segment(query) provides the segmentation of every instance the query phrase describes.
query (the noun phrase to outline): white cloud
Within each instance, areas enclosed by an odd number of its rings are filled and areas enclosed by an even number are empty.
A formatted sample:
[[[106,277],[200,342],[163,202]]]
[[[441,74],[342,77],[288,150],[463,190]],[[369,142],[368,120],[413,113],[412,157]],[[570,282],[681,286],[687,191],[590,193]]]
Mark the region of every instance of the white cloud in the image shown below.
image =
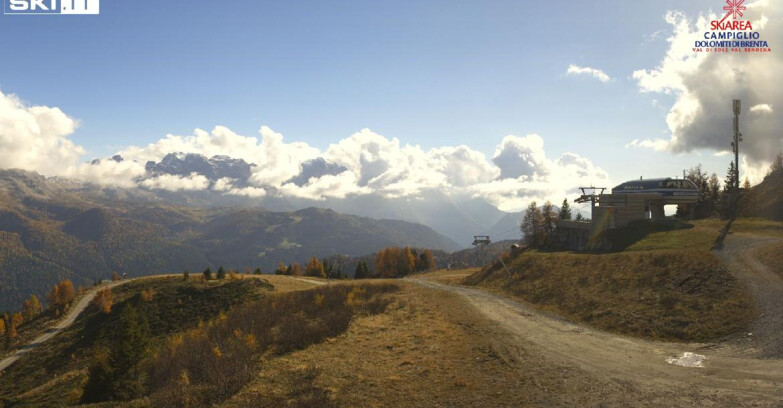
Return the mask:
[[[99,185],[107,185],[127,188],[131,188],[136,186],[138,180],[144,176],[146,172],[144,166],[136,162],[126,160],[121,162],[117,162],[113,160],[102,160],[96,164],[84,163],[77,166],[71,166],[67,173],[69,177],[83,181]]]
[[[502,138],[490,160],[482,153],[463,145],[437,147],[426,151],[417,145],[403,144],[396,138],[387,138],[368,129],[363,129],[331,145],[323,152],[302,142],[285,142],[282,135],[265,126],[259,129],[260,138],[242,136],[223,126],[217,126],[210,132],[198,129],[188,136],[169,135],[146,146],[130,146],[118,152],[125,160],[105,159],[91,163],[80,162],[85,151],[69,139],[78,123],[57,108],[25,105],[14,96],[0,95],[0,167],[19,168],[74,178],[95,184],[169,191],[195,191],[210,190],[220,194],[257,198],[273,195],[319,200],[367,194],[377,194],[388,198],[399,197],[420,198],[431,190],[449,194],[480,196],[503,209],[522,209],[529,199],[559,199],[580,184],[598,182],[606,178],[606,174],[587,159],[567,152],[555,161],[546,157],[543,137],[533,134],[522,137],[511,135]],[[145,167],[147,161],[160,162],[165,155],[177,152],[200,154],[208,157],[223,155],[256,164],[248,180],[239,180],[226,177],[211,180],[205,175],[194,173],[188,175],[148,174]],[[300,185],[289,181],[303,172],[303,163],[317,158],[323,159],[322,166],[345,170],[338,173],[321,172]]]
[[[371,188],[358,186],[356,175],[350,171],[345,171],[337,175],[325,175],[318,178],[312,178],[309,183],[301,187],[291,183],[284,184],[280,189],[284,196],[290,196],[315,200],[322,200],[328,197],[333,198],[344,198],[351,195],[367,194],[372,192]]]
[[[75,144],[68,138],[78,126],[78,122],[64,113],[59,108],[43,106],[27,106],[16,96],[12,94],[7,95],[0,92],[0,165],[4,168],[16,168],[40,172],[47,175],[66,175],[67,165],[75,163],[85,151],[82,147]]]
[[[261,198],[266,196],[266,190],[262,188],[249,186],[248,187],[238,188],[232,188],[228,190],[225,194],[230,195],[243,196],[253,198]]]
[[[772,106],[769,104],[758,104],[753,106],[749,109],[750,113],[762,115],[763,114],[771,114],[774,112]]]
[[[640,91],[673,95],[675,100],[666,117],[670,136],[668,140],[638,140],[631,142],[628,146],[638,146],[674,152],[691,152],[705,149],[724,151],[729,146],[732,126],[732,99],[741,99],[745,108],[740,117],[740,127],[745,137],[742,147],[750,163],[767,162],[781,150],[783,139],[783,117],[772,115],[772,107],[783,103],[783,88],[773,85],[783,69],[783,54],[774,51],[783,41],[783,26],[767,22],[783,20],[783,8],[775,7],[765,0],[747,4],[746,19],[752,21],[762,40],[766,40],[773,49],[772,53],[735,53],[693,52],[694,42],[704,40],[704,32],[710,32],[709,21],[721,18],[713,13],[692,18],[680,12],[668,12],[665,19],[671,26],[668,51],[656,68],[639,70],[633,73]]]
[[[625,146],[626,148],[633,147],[649,148],[658,151],[665,151],[669,150],[670,141],[662,139],[634,139]]]
[[[604,71],[596,68],[588,67],[582,67],[574,64],[570,64],[566,72],[569,75],[588,75],[593,77],[604,83],[608,82],[612,79]]]
[[[517,178],[521,176],[533,176],[541,174],[546,174],[549,172],[548,165],[543,147],[544,143],[543,138],[536,134],[531,134],[524,137],[519,137],[512,135],[506,136],[497,147],[492,161],[500,170],[500,179],[513,178]]]
[[[578,187],[589,185],[606,185],[609,181],[607,173],[593,164],[590,160],[573,153],[566,152],[555,161],[546,157],[543,138],[534,133],[523,138],[511,135],[506,137],[497,147],[493,161],[500,168],[501,176],[492,181],[471,186],[466,189],[476,197],[483,197],[490,203],[505,211],[521,211],[532,201],[542,203],[548,200],[556,202],[567,196],[576,194]]]
[[[205,176],[193,173],[185,177],[176,175],[164,174],[143,180],[138,184],[145,188],[156,190],[181,191],[204,190],[209,186],[210,182]]]

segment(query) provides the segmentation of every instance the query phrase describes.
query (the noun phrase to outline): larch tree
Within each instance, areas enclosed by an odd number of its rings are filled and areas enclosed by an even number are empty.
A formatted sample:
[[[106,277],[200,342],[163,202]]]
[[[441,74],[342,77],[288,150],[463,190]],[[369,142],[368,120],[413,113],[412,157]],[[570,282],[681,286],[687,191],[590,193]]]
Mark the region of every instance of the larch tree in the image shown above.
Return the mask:
[[[314,277],[325,278],[326,276],[325,270],[323,265],[317,257],[314,254],[313,256],[306,265],[305,270],[305,275],[307,276]]]
[[[290,267],[291,270],[290,275],[293,276],[302,276],[302,270],[300,265],[296,262],[294,262]]]
[[[276,267],[275,274],[278,275],[286,275],[287,269],[285,264],[281,261],[280,261],[277,268]]]
[[[26,321],[29,321],[42,312],[42,307],[37,297],[34,293],[29,299],[24,301],[22,311],[22,313]]]
[[[543,218],[541,210],[537,207],[537,203],[533,200],[528,206],[522,221],[520,228],[523,236],[523,240],[525,244],[531,247],[539,247],[542,240]]]

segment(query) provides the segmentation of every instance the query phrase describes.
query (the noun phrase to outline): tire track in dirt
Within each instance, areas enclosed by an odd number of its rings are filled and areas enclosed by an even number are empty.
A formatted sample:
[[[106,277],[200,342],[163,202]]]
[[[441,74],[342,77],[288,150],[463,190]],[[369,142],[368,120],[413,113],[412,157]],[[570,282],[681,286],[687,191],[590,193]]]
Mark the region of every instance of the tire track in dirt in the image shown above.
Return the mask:
[[[513,300],[469,287],[447,285],[422,278],[409,278],[408,280],[423,286],[459,294],[488,318],[513,334],[520,346],[535,350],[548,360],[569,366],[573,366],[593,375],[619,382],[630,382],[636,388],[655,395],[672,396],[673,390],[685,388],[698,390],[703,393],[733,400],[747,401],[749,406],[779,406],[783,401],[783,359],[760,359],[738,353],[735,346],[721,344],[674,343],[656,342],[612,334],[567,321],[538,311]],[[687,351],[705,355],[704,368],[689,368],[672,365],[666,362],[667,358],[678,356]]]

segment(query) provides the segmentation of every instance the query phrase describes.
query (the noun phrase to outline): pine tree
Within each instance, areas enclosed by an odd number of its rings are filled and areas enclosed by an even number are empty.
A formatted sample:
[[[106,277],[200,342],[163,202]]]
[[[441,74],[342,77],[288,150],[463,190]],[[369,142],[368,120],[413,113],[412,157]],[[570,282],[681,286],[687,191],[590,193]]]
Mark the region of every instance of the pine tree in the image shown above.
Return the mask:
[[[262,271],[260,267],[257,267],[253,272],[254,275],[262,275]]]
[[[548,200],[544,205],[541,211],[542,215],[543,222],[542,229],[542,241],[541,246],[547,246],[552,239],[554,235],[554,231],[556,227],[556,223],[558,215],[554,210],[553,204]]]
[[[326,277],[330,279],[339,277],[339,272],[335,275],[334,269],[334,265],[330,262],[328,260],[324,259],[321,263],[323,264],[324,274],[325,272]]]
[[[203,273],[203,276],[205,280],[211,280],[212,278],[212,272],[210,268],[209,267],[205,269]]]
[[[746,191],[751,189],[751,183],[750,183],[748,178],[746,177],[743,184],[743,189],[746,190]]]
[[[708,216],[714,215],[720,211],[721,195],[721,189],[719,177],[713,172],[708,181],[709,196],[708,200],[709,206],[708,204],[709,209]]]
[[[698,165],[685,171],[685,178],[693,183],[699,191],[699,196],[697,200],[693,205],[693,214],[696,219],[704,218],[710,215],[711,208],[709,201],[710,192],[709,187],[709,179],[706,172],[702,172],[702,165],[698,163]],[[686,214],[685,207],[678,206],[678,216],[685,216]]]
[[[217,278],[218,280],[222,280],[225,279],[226,275],[226,272],[222,266],[220,266],[217,273]]]
[[[767,175],[783,175],[783,153],[779,153],[774,160],[773,160]]]
[[[572,218],[572,214],[570,206],[568,202],[568,198],[564,199],[560,209],[558,218],[561,220],[571,220]]]
[[[728,170],[727,175],[724,181],[724,192],[728,192],[734,190],[736,184],[735,171],[735,163],[731,160],[730,166]]]
[[[142,359],[147,353],[151,335],[148,323],[144,315],[139,314],[135,308],[131,305],[126,305],[120,314],[119,319],[119,326],[116,347],[112,348],[109,361],[113,369],[119,373],[130,373],[136,381],[139,377],[139,372],[138,367]]]
[[[580,212],[577,212],[577,214],[575,218],[576,221],[582,221],[584,218]]]
[[[363,260],[358,263],[356,268],[355,271],[354,279],[365,279],[370,277],[370,274],[369,269],[365,261],[364,262]]]
[[[93,403],[105,401],[111,399],[113,392],[114,373],[109,363],[109,358],[108,353],[104,348],[95,353],[92,364],[89,369],[88,374],[88,379],[83,387],[81,399],[80,403]]]
[[[97,402],[109,400],[125,400],[137,398],[143,394],[143,387],[140,377],[139,364],[148,353],[151,335],[149,325],[145,316],[141,314],[131,305],[127,305],[121,311],[118,320],[118,327],[112,334],[112,349],[108,352],[98,352],[89,371],[88,380],[83,389],[82,402]]]

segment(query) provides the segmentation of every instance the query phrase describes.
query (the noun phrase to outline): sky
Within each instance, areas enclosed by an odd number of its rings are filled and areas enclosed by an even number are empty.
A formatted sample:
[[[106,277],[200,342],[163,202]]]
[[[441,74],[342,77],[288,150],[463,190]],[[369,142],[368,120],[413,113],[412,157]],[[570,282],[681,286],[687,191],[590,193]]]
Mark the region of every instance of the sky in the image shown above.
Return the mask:
[[[528,199],[559,199],[582,183],[612,186],[628,179],[682,175],[682,170],[702,162],[705,170],[724,176],[728,167],[731,130],[731,98],[743,98],[742,124],[748,150],[742,173],[758,183],[767,164],[783,146],[778,109],[783,109],[783,91],[774,89],[780,81],[783,6],[773,1],[748,2],[747,17],[772,48],[771,54],[695,54],[691,48],[725,4],[719,0],[630,2],[516,1],[296,1],[168,2],[102,0],[99,16],[0,16],[0,37],[5,39],[0,59],[0,165],[126,186],[139,185],[144,175],[139,166],[89,168],[83,162],[120,153],[132,160],[160,160],[169,148],[207,154],[226,154],[259,164],[254,175],[256,192],[273,186],[280,191],[306,160],[322,156],[348,169],[353,174],[325,175],[303,192],[289,185],[288,193],[319,198],[328,190],[345,195],[379,191],[400,196],[440,187],[481,196],[504,209],[520,209]],[[195,186],[215,188],[201,179]]]

